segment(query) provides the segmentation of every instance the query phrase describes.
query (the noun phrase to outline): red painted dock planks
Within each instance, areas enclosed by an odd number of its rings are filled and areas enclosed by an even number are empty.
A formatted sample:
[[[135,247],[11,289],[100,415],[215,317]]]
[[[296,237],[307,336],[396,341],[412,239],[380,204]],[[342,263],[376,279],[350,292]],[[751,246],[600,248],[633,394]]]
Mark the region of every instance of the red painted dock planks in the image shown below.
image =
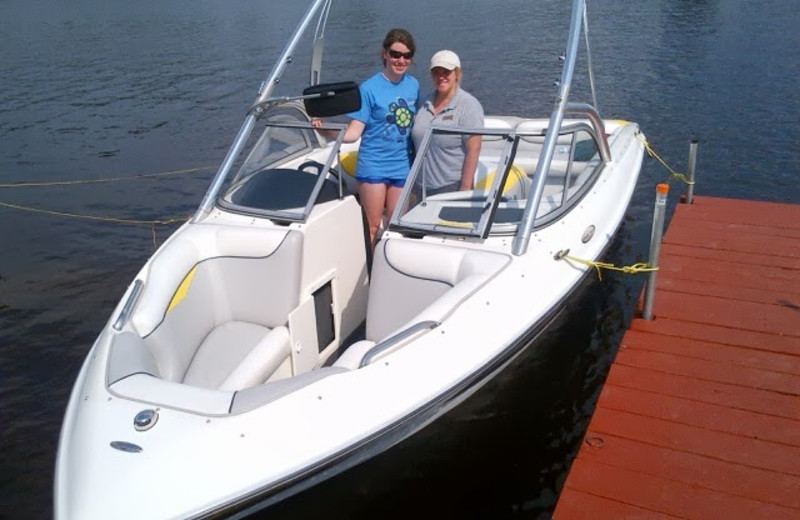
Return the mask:
[[[693,205],[679,205],[662,244],[653,321],[635,319],[623,340],[602,392],[579,453],[574,462],[554,513],[555,520],[599,518],[800,519],[800,206],[697,196]]]

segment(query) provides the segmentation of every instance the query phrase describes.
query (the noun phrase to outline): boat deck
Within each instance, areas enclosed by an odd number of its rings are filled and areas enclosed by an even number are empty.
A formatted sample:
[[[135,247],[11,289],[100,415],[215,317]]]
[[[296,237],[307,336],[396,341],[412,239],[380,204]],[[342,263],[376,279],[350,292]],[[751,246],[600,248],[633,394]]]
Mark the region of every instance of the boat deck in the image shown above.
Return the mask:
[[[662,244],[653,321],[634,319],[622,342],[582,444],[554,511],[555,520],[593,518],[800,519],[800,206],[697,196],[693,205],[679,204]]]

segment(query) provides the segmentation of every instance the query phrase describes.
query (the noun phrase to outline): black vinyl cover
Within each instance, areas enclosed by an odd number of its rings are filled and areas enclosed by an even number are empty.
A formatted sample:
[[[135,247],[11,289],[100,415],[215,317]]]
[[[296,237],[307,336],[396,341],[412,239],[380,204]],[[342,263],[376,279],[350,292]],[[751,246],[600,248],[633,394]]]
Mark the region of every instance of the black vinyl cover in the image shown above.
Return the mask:
[[[361,108],[361,100],[359,88],[357,83],[352,82],[345,82],[321,84],[309,87],[303,90],[303,95],[322,94],[322,96],[308,99],[303,99],[307,113],[312,117],[329,117],[348,113],[356,111]]]

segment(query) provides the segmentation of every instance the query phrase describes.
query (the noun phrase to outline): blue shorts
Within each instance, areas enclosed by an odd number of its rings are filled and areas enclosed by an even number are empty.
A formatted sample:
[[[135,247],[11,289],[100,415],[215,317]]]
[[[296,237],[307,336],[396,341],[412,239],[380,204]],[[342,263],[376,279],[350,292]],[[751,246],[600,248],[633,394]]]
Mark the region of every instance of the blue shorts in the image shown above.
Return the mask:
[[[385,184],[392,187],[396,187],[400,188],[404,187],[406,179],[376,179],[368,178],[366,179],[357,177],[356,180],[359,182],[371,184]]]

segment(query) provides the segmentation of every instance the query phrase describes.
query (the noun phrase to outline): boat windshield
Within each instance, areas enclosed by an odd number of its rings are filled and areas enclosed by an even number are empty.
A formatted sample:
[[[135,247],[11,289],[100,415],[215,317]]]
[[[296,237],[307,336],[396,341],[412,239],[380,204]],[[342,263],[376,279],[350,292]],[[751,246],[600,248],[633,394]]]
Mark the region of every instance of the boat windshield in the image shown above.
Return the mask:
[[[304,222],[315,205],[335,199],[341,195],[337,177],[330,168],[337,162],[338,145],[344,132],[345,125],[329,124],[325,128],[334,132],[333,142],[321,139],[303,110],[298,105],[288,104],[270,108],[257,121],[258,128],[252,132],[250,141],[242,151],[237,173],[223,190],[217,202],[220,206],[233,211],[267,217],[273,220],[291,222]]]
[[[435,234],[458,235],[485,238],[490,234],[514,234],[521,222],[526,205],[532,202],[535,174],[545,139],[548,120],[529,120],[510,118],[486,119],[486,128],[474,129],[434,126],[422,140],[400,202],[390,224],[393,229],[418,234]],[[594,129],[584,121],[573,121],[562,126],[540,198],[535,225],[544,225],[556,219],[580,200],[597,177],[603,165]],[[471,190],[448,189],[442,186],[445,178],[461,179],[460,170],[443,175],[443,166],[448,161],[440,159],[441,150],[475,138],[480,139],[481,147]]]

